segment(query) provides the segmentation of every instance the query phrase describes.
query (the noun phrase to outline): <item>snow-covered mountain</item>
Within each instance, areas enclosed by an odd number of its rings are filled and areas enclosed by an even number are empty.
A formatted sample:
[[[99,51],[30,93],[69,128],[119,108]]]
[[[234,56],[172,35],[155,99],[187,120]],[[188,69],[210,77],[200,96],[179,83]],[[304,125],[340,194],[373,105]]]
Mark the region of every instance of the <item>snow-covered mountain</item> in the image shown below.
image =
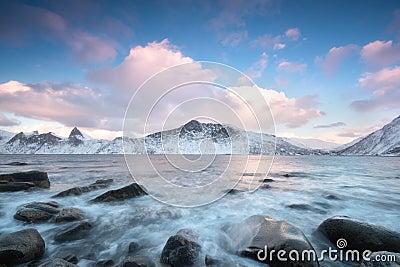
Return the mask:
[[[338,155],[370,155],[393,156],[400,156],[400,116],[399,116],[379,130],[376,131],[362,138],[356,142],[349,145],[344,148],[337,150]]]
[[[341,145],[333,142],[330,142],[314,138],[295,138],[291,137],[293,138],[287,138],[288,142],[289,142],[297,146],[310,149],[332,149],[337,147]]]
[[[21,132],[13,136],[9,133],[5,132],[3,140],[7,141],[0,143],[0,154],[121,154],[125,152],[132,154],[175,154],[179,153],[186,154],[262,154],[272,154],[276,146],[275,154],[282,155],[297,155],[320,154],[326,152],[301,147],[294,145],[287,140],[271,135],[252,132],[247,132],[234,126],[208,123],[203,123],[193,120],[184,125],[175,129],[154,133],[141,138],[118,137],[111,141],[109,140],[93,139],[83,133],[75,127],[67,138],[62,138],[50,132],[41,134],[37,132],[26,134]]]

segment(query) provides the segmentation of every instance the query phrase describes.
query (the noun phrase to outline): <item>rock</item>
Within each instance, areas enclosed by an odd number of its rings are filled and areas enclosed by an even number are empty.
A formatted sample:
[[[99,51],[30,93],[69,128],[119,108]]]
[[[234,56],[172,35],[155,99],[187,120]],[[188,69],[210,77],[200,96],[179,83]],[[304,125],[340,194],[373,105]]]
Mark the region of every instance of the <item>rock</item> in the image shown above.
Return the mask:
[[[170,264],[175,267],[186,266],[191,266],[198,262],[201,250],[201,246],[198,242],[198,237],[196,233],[189,229],[182,229],[176,233],[176,235],[170,237],[167,242],[162,251],[160,262]]]
[[[369,261],[363,259],[361,263],[361,267],[400,267],[400,254],[398,253],[389,252],[385,251],[381,251],[377,252],[373,252],[369,257]]]
[[[88,233],[92,226],[90,223],[85,221],[86,222],[78,222],[58,232],[55,236],[55,241],[60,242],[70,241],[74,240],[78,240],[84,238]]]
[[[78,267],[78,266],[65,260],[58,258],[54,259],[51,259],[39,265],[38,267]]]
[[[245,191],[239,189],[231,188],[233,189],[229,189],[225,191],[227,194],[231,194],[233,195],[245,192]]]
[[[6,174],[1,174],[0,177],[0,181],[11,182],[27,182],[32,183],[37,187],[42,188],[46,188],[46,189],[50,188],[50,182],[48,178],[48,176],[46,172],[34,171],[28,171],[30,172],[25,172]]]
[[[265,183],[275,182],[275,180],[268,178],[264,178],[266,179],[260,180],[260,182]]]
[[[15,219],[28,222],[32,222],[36,223],[41,222],[48,221],[52,218],[53,218],[55,214],[59,212],[60,211],[56,208],[58,207],[58,203],[54,202],[32,202],[23,205],[19,207],[15,215],[14,216]]]
[[[400,233],[395,232],[380,226],[373,225],[354,219],[344,216],[335,216],[323,221],[317,229],[323,234],[334,244],[340,239],[345,239],[347,243],[344,249],[353,250],[357,250],[361,251],[368,250],[375,252],[376,251],[383,251],[400,252]]]
[[[28,163],[22,162],[9,162],[11,163],[7,163],[3,165],[16,166],[24,166],[28,165]]]
[[[156,266],[154,262],[148,257],[146,256],[139,255],[135,256],[129,256],[122,262],[120,266],[123,267],[154,267]]]
[[[113,179],[108,179],[106,180],[96,180],[96,182],[91,184],[87,186],[79,187],[74,187],[61,192],[53,196],[55,198],[69,196],[74,196],[81,195],[81,194],[89,192],[106,188],[112,183],[113,183]]]
[[[55,218],[56,223],[61,222],[82,220],[84,217],[84,213],[79,209],[71,207],[67,208],[63,208]]]
[[[205,265],[208,266],[221,266],[223,262],[222,261],[222,260],[216,258],[209,255],[206,255],[205,260]]]
[[[130,242],[129,245],[128,249],[128,253],[132,254],[136,253],[139,249],[140,245],[136,242]]]
[[[103,260],[96,262],[94,265],[94,267],[111,267],[115,265],[114,261],[112,260]]]
[[[22,191],[30,189],[36,186],[34,185],[36,184],[29,182],[0,182],[0,192],[9,192]]]
[[[75,254],[71,254],[69,255],[68,255],[64,257],[63,256],[63,260],[64,260],[71,263],[76,264],[77,264],[79,260]]]
[[[39,258],[44,254],[45,250],[45,243],[41,236],[37,230],[32,228],[28,228],[20,231],[2,235],[0,237],[0,264],[12,265],[25,263]]]
[[[243,256],[251,258],[268,264],[273,267],[276,266],[283,267],[287,266],[312,267],[319,266],[317,259],[317,254],[312,246],[301,230],[285,221],[278,221],[272,218],[262,215],[254,215],[241,222],[223,227],[222,231],[226,234],[225,247]],[[298,261],[292,261],[288,256],[291,251],[297,251],[300,255],[305,250],[315,252],[315,261],[312,256],[310,260],[307,256],[303,262],[301,256]],[[270,253],[273,249],[276,252],[281,250],[286,252],[282,257],[287,258],[287,261],[280,261],[277,257],[277,253],[273,254],[271,260]],[[264,260],[266,246],[268,253]],[[256,256],[259,255],[260,259]]]
[[[122,201],[120,200],[123,200],[128,199],[140,196],[147,195],[146,191],[139,185],[137,183],[133,183],[129,185],[119,189],[113,190],[108,191],[92,200],[92,201],[97,202]]]

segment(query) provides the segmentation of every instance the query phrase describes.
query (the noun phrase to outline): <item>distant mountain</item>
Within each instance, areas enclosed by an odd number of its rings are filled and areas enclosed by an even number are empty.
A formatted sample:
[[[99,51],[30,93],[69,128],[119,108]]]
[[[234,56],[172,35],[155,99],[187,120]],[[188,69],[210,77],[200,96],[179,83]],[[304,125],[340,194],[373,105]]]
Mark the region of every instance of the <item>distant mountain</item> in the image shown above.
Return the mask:
[[[342,155],[370,155],[393,156],[400,156],[400,116],[399,116],[379,130],[376,131],[362,138],[356,142],[342,149],[336,150],[337,154]]]
[[[330,142],[314,138],[287,138],[288,142],[289,142],[300,147],[311,149],[332,149],[337,147],[341,145],[340,144],[332,142]]]
[[[77,128],[73,128],[68,138],[62,138],[57,136],[50,132],[41,135],[37,132],[26,134],[22,132],[13,136],[10,134],[4,134],[4,138],[9,140],[0,144],[0,153],[5,154],[122,154],[125,148],[125,153],[138,154],[175,154],[179,153],[186,154],[264,154],[272,154],[276,145],[275,154],[282,155],[305,155],[327,153],[322,151],[305,148],[294,145],[287,140],[271,135],[252,132],[247,132],[241,129],[231,125],[207,123],[203,123],[193,120],[184,125],[175,129],[154,133],[141,138],[119,137],[111,141],[107,140],[92,139],[86,135]]]

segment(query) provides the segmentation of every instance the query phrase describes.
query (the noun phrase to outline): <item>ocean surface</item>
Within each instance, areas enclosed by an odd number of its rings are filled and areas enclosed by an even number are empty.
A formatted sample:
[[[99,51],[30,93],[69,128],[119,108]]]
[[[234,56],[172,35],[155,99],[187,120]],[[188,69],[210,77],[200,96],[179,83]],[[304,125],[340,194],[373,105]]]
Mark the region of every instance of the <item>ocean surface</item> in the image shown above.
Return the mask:
[[[126,257],[129,243],[135,241],[141,245],[140,254],[148,255],[157,261],[168,238],[183,228],[192,228],[200,235],[203,253],[218,257],[228,257],[234,262],[247,266],[265,266],[254,261],[231,254],[220,245],[220,229],[225,223],[239,222],[252,215],[263,214],[279,220],[286,220],[302,230],[318,252],[324,246],[324,242],[314,231],[323,220],[335,215],[345,215],[400,232],[400,158],[390,157],[288,156],[278,156],[274,158],[268,177],[264,177],[268,168],[249,171],[248,166],[253,166],[272,159],[261,159],[257,156],[235,156],[233,166],[239,166],[241,161],[246,161],[246,169],[233,169],[228,176],[238,183],[235,188],[246,191],[223,196],[214,201],[202,200],[205,196],[176,191],[168,195],[175,204],[182,200],[186,204],[194,201],[211,203],[190,208],[171,206],[160,201],[158,196],[145,196],[120,202],[100,203],[91,203],[90,200],[108,190],[121,187],[134,182],[130,174],[123,155],[0,155],[0,173],[7,173],[33,170],[48,171],[51,189],[37,191],[0,193],[0,233],[7,233],[30,227],[36,227],[46,241],[46,256],[53,257],[73,253],[81,260],[78,264],[83,266],[93,260],[113,259],[116,263],[120,262]],[[54,200],[66,207],[76,207],[84,211],[87,218],[94,226],[89,236],[81,240],[60,244],[54,242],[54,235],[63,225],[52,223],[29,224],[12,219],[19,205],[33,201],[47,201]],[[192,171],[181,171],[166,167],[169,161],[166,157],[159,155],[152,158],[152,162],[159,171],[166,176],[165,181],[185,187],[206,185],[218,178],[226,166],[228,155],[218,155],[212,165],[202,172]],[[77,196],[52,199],[51,196],[63,190],[76,186],[88,185],[96,180],[114,178],[114,184],[108,188]],[[147,172],[142,163],[146,156],[137,154],[130,164],[131,170],[136,164],[135,175],[141,181],[152,178],[152,174]],[[258,183],[262,186],[253,192],[246,189],[249,183],[249,177],[254,182],[268,178],[274,180],[267,183]],[[334,263],[325,262],[320,266],[354,266],[350,263]],[[27,166],[9,166],[4,164],[15,161],[26,162]],[[214,189],[225,193],[233,183],[228,182],[228,186]]]

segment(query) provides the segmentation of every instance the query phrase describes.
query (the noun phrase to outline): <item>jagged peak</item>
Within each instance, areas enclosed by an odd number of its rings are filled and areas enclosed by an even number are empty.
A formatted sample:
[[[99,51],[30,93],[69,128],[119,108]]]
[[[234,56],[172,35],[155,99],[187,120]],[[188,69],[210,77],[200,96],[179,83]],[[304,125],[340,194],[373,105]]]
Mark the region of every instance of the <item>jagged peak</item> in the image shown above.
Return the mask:
[[[78,137],[76,136],[84,137],[84,136],[80,130],[76,127],[74,127],[71,132],[69,136],[69,138]]]

